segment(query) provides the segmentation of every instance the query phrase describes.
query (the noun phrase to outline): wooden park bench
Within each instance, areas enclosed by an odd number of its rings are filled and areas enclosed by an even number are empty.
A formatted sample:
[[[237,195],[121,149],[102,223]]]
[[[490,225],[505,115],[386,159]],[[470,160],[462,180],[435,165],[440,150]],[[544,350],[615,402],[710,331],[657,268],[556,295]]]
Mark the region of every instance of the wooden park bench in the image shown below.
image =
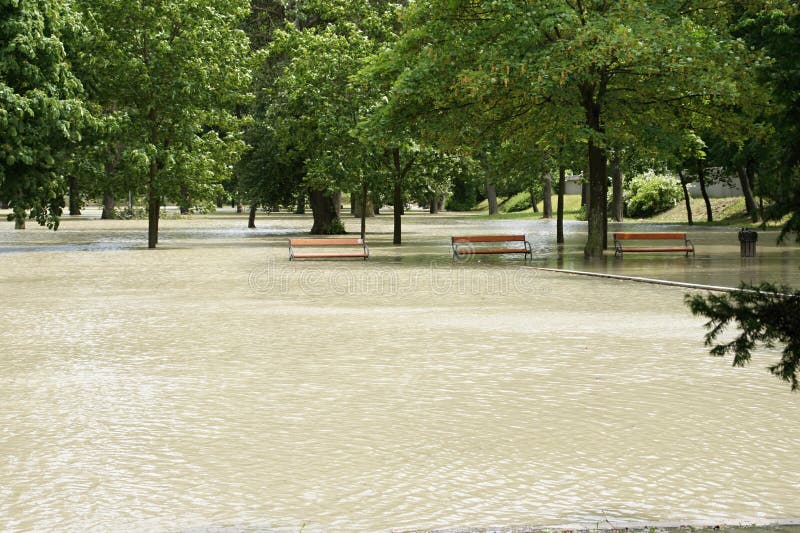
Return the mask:
[[[695,252],[693,243],[687,238],[687,234],[682,232],[618,232],[613,234],[614,238],[615,256],[621,256],[625,253],[640,252],[685,252],[687,258],[690,252],[693,256]],[[654,245],[653,241],[682,241],[681,245],[675,244],[667,246],[658,246]],[[641,246],[631,246],[627,244],[632,241],[645,241],[645,245]]]
[[[526,260],[529,254],[532,257],[531,245],[526,239],[525,235],[484,235],[482,236],[453,236],[451,239],[451,245],[454,259],[469,255],[480,254],[504,254],[523,253]],[[475,247],[476,242],[477,244],[496,243],[521,243],[521,246],[485,247],[483,246]]]
[[[298,259],[355,258],[363,258],[365,261],[369,256],[369,249],[364,239],[358,238],[289,238],[289,260]],[[297,252],[295,248],[305,248],[311,251]]]

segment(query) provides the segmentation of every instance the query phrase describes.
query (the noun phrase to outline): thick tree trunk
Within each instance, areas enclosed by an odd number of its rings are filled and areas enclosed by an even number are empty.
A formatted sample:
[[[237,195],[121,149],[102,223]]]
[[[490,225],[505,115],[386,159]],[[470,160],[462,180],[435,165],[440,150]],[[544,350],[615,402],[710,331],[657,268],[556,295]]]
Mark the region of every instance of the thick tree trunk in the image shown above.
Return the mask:
[[[436,194],[434,194],[430,197],[430,201],[429,212],[431,214],[438,214],[439,210],[439,202],[438,198]]]
[[[76,216],[81,214],[81,203],[78,181],[78,177],[72,176],[68,178],[69,192],[69,215]]]
[[[611,165],[612,189],[612,212],[611,217],[616,222],[622,222],[624,214],[623,181],[619,156],[615,155],[612,160]]]
[[[309,201],[313,214],[314,222],[311,230],[311,234],[320,235],[325,235],[337,233],[341,233],[339,221],[341,206],[341,193],[330,193],[326,191],[309,190]]]
[[[749,169],[749,165],[745,166],[740,166],[737,170],[743,194],[745,199],[746,209],[753,223],[760,221],[760,213],[754,197],[752,186],[751,176],[753,173]]]
[[[485,187],[488,203],[489,215],[495,215],[499,213],[495,186],[488,181],[485,182]]]
[[[702,196],[704,200],[706,208],[707,216],[707,221],[712,223],[713,219],[713,214],[710,199],[707,192],[705,178],[705,171],[704,166],[702,161],[697,161],[698,174],[698,178]]]
[[[438,211],[440,212],[445,211],[446,200],[446,196],[447,195],[443,194],[436,199],[438,207]]]
[[[688,225],[693,225],[693,218],[691,204],[691,199],[690,195],[688,191],[687,181],[682,171],[678,172],[684,196],[685,203],[687,214]]]
[[[602,257],[606,244],[606,194],[607,190],[606,157],[604,149],[598,145],[593,137],[589,137],[588,146],[589,188],[587,212],[588,228],[587,241],[584,250],[584,257],[589,258]],[[602,134],[601,111],[598,92],[594,85],[582,87],[583,106],[586,113],[587,126],[593,131]]]
[[[557,198],[557,244],[564,244],[564,231],[563,227],[564,213],[564,195],[566,180],[566,169],[560,166],[559,171]]]
[[[552,175],[548,172],[544,175],[543,194],[543,218],[548,219],[552,218]]]
[[[105,191],[103,197],[103,207],[101,215],[101,219],[113,219],[115,216],[115,199],[114,195],[109,191]]]
[[[249,207],[248,222],[248,228],[252,229],[256,228],[255,222],[258,206],[257,202],[253,201]]]

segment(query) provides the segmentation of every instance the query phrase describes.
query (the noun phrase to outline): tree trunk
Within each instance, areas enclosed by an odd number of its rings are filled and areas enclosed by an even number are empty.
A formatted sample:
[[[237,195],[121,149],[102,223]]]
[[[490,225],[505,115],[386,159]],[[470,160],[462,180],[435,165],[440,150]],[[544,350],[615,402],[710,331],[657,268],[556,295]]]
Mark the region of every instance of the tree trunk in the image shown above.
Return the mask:
[[[375,217],[372,202],[372,198],[367,191],[367,196],[365,198],[362,191],[360,192],[355,192],[351,194],[351,211],[353,216],[360,219],[364,214],[367,217]],[[362,211],[366,205],[366,212]]]
[[[698,160],[697,164],[698,172],[698,178],[702,195],[705,203],[707,215],[707,221],[712,223],[713,219],[713,215],[711,203],[706,188],[705,175],[705,171],[704,167],[703,162]]]
[[[544,177],[543,192],[543,218],[548,219],[552,218],[552,176],[550,172],[547,172]]]
[[[560,166],[559,171],[557,205],[557,244],[564,244],[564,232],[563,228],[564,212],[564,195],[566,180],[566,169]]]
[[[368,186],[365,180],[362,185],[360,211],[361,211],[360,224],[360,235],[362,239],[366,239],[366,217],[371,216],[371,211],[369,203],[370,201]]]
[[[297,204],[295,214],[305,214],[306,210],[306,197],[304,193],[299,193],[297,200]]]
[[[158,230],[160,214],[160,197],[155,186],[155,180],[157,173],[157,162],[153,161],[150,166],[149,180],[148,185],[148,249],[155,249],[158,241]]]
[[[438,214],[439,210],[439,206],[438,195],[434,194],[430,196],[430,203],[429,210],[430,214]]]
[[[115,218],[115,196],[109,191],[105,191],[103,197],[103,207],[101,215],[101,219],[111,219]]]
[[[237,198],[236,205],[236,213],[239,214],[243,213],[243,205],[241,199],[242,198]]]
[[[587,209],[588,231],[587,240],[584,250],[584,257],[589,258],[602,257],[605,249],[607,220],[605,218],[607,201],[605,196],[607,189],[606,160],[605,151],[591,135],[588,140],[589,192],[587,198],[588,204]],[[587,125],[594,132],[602,134],[603,130],[601,122],[601,107],[599,100],[598,90],[592,85],[582,88],[583,106],[586,113]]]
[[[187,187],[181,183],[179,193],[180,199],[180,203],[179,207],[181,215],[189,215],[189,208],[191,201]]]
[[[485,188],[487,196],[489,212],[489,215],[495,215],[499,213],[495,186],[488,181],[485,181]]]
[[[402,218],[403,210],[402,212],[403,196],[403,185],[398,176],[395,179],[393,199],[394,206],[393,213],[393,245],[401,245],[402,243],[401,233],[402,229]]]
[[[685,204],[687,212],[688,225],[693,225],[693,218],[691,204],[691,200],[687,185],[687,181],[682,171],[678,172],[684,196]]]
[[[538,205],[538,200],[536,197],[536,193],[534,187],[531,187],[529,191],[530,199],[531,206],[534,213],[538,213],[539,212]]]
[[[602,183],[602,199],[601,203],[602,211],[602,241],[603,250],[608,249],[608,184],[609,186],[608,177],[608,157],[605,157],[605,151],[601,162],[602,166],[602,174],[603,178]]]
[[[256,228],[255,222],[258,206],[257,202],[253,201],[249,207],[248,224],[248,228],[252,229]]]
[[[612,219],[616,222],[622,222],[624,214],[623,181],[619,156],[615,154],[611,162],[612,190]]]
[[[14,208],[13,210],[15,225],[15,230],[22,230],[26,229],[26,214],[24,209]]]
[[[441,194],[443,195],[439,195],[437,199],[436,198],[438,208],[436,209],[440,212],[445,211],[446,199],[446,194]]]
[[[589,183],[588,179],[589,173],[588,169],[587,169],[581,182],[581,206],[585,206],[588,211],[589,199],[590,201],[589,194]]]
[[[339,221],[341,206],[340,202],[341,198],[341,193],[331,193],[326,191],[312,190],[309,190],[309,201],[313,214],[314,222],[311,230],[311,234],[318,235],[327,235],[337,233],[341,233],[341,229]]]
[[[8,202],[4,200],[0,200],[0,209],[7,209],[9,208],[9,204]]]
[[[753,194],[751,176],[752,173],[749,168],[749,164],[745,166],[740,166],[737,170],[743,194],[745,199],[746,209],[751,221],[755,223],[760,221],[760,214]]]
[[[74,176],[70,176],[68,181],[69,187],[69,215],[76,216],[81,214],[81,202],[78,183],[78,178]]]
[[[401,245],[401,217],[404,213],[404,182],[405,178],[416,159],[416,155],[410,156],[404,165],[401,165],[400,153],[400,149],[395,147],[391,149],[391,156],[395,178],[394,195],[393,201],[394,203],[394,215],[393,244],[397,245]]]

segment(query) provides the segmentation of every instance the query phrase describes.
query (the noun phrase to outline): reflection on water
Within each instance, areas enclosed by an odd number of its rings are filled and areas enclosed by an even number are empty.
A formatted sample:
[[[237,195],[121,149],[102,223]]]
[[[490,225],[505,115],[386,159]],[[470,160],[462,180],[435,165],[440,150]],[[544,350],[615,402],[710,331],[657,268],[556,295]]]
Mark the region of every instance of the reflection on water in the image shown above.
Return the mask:
[[[559,275],[520,267],[522,260],[498,258],[451,264],[448,235],[484,231],[525,230],[540,251],[550,250],[548,225],[529,221],[479,222],[440,217],[407,217],[404,247],[391,247],[391,219],[371,220],[373,258],[366,262],[288,262],[284,234],[303,230],[308,219],[263,217],[255,234],[242,228],[246,220],[223,217],[165,222],[161,251],[144,250],[140,222],[67,221],[58,232],[0,230],[0,241],[21,249],[27,240],[37,250],[0,255],[0,289],[7,306],[0,323],[0,530],[203,530],[215,528],[322,531],[365,531],[441,527],[683,520],[733,523],[800,516],[800,413],[797,396],[764,370],[778,352],[762,350],[749,368],[732,369],[726,361],[709,357],[702,343],[702,325],[683,307],[683,289]],[[697,231],[698,258],[638,256],[587,267],[580,258],[581,235],[570,235],[563,266],[734,285],[741,279],[778,279],[798,286],[797,248],[776,248],[761,237],[758,262],[741,263],[736,242],[722,244],[716,231]],[[88,232],[85,243],[102,241],[108,232],[132,244],[119,249],[70,250]],[[555,255],[534,262],[555,266]]]

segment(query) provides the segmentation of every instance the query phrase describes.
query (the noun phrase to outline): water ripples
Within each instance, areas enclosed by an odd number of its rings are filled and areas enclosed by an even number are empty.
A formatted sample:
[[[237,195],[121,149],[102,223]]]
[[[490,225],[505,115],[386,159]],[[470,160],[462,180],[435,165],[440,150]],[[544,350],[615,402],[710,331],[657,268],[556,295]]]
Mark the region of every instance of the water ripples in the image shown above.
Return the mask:
[[[248,530],[303,531],[366,531],[442,527],[670,520],[739,521],[800,516],[800,416],[793,406],[797,398],[763,369],[776,353],[762,350],[751,367],[733,370],[727,361],[709,357],[702,343],[702,326],[684,309],[682,289],[544,274],[507,265],[463,265],[450,269],[404,264],[394,268],[401,290],[348,292],[327,281],[342,265],[326,263],[287,264],[283,245],[238,247],[183,247],[158,251],[13,254],[4,261],[2,287],[10,308],[0,319],[0,512],[0,530]],[[266,255],[285,277],[285,284],[251,286],[248,275],[263,268]],[[446,285],[441,278],[499,280],[513,271],[521,291],[508,284]],[[352,272],[367,272],[371,265],[352,263]]]

